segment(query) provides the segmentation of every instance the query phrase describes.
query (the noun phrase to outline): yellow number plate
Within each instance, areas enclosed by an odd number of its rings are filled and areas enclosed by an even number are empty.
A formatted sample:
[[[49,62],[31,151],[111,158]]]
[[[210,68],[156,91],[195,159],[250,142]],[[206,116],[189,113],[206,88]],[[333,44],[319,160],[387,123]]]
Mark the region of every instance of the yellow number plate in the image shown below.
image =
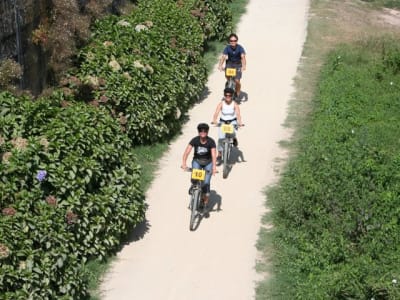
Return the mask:
[[[226,68],[226,76],[232,76],[232,77],[236,76],[236,69],[234,68]]]
[[[226,134],[232,134],[234,131],[233,125],[231,124],[222,124],[221,127],[222,132]]]
[[[195,180],[204,180],[205,178],[205,170],[199,169],[193,169],[192,172],[191,178]]]

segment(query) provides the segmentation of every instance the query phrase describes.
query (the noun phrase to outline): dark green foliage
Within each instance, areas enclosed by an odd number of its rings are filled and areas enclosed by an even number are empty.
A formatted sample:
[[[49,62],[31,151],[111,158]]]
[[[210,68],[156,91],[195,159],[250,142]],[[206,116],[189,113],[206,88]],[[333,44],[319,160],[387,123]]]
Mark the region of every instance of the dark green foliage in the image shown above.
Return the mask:
[[[278,187],[274,188],[269,194],[274,220],[275,267],[278,281],[285,282],[281,287],[270,287],[271,294],[281,299],[400,299],[400,287],[398,282],[400,278],[400,179],[400,75],[397,71],[398,50],[387,51],[382,54],[382,49],[399,49],[396,41],[382,40],[373,46],[343,47],[331,54],[323,71],[311,121],[297,146],[297,156],[290,161]]]
[[[132,15],[123,19],[109,18],[97,23],[93,42],[81,55],[84,59],[80,68],[79,76],[84,82],[90,76],[95,76],[104,80],[104,85],[94,89],[93,94],[94,99],[98,100],[105,96],[108,102],[103,104],[111,109],[115,115],[124,119],[127,134],[136,144],[151,143],[167,139],[177,132],[182,122],[181,118],[203,89],[206,78],[206,71],[202,56],[202,46],[203,42],[200,26],[187,10],[178,7],[174,1],[160,1],[143,1]]]
[[[61,298],[65,296],[76,298],[86,293],[86,285],[81,269],[83,263],[92,258],[103,258],[118,249],[120,241],[130,228],[143,221],[145,209],[140,184],[140,173],[135,158],[132,154],[130,141],[121,131],[120,125],[103,109],[96,109],[84,104],[66,105],[55,97],[34,102],[26,98],[15,98],[3,92],[0,96],[1,116],[0,120],[1,154],[2,162],[0,166],[0,206],[3,215],[0,219],[0,243],[10,250],[10,254],[0,258],[0,289],[11,299],[28,299],[30,294],[34,295],[34,299]],[[41,182],[37,177],[40,170],[48,172]]]
[[[93,100],[107,107],[121,122],[130,138],[137,144],[149,144],[168,139],[178,132],[184,118],[184,114],[199,97],[206,81],[206,67],[203,57],[203,45],[207,39],[220,38],[225,34],[231,19],[225,2],[217,1],[212,3],[191,1],[183,3],[170,0],[159,0],[155,1],[141,1],[132,15],[121,18],[110,17],[96,23],[92,43],[80,53],[81,63],[77,77],[85,84],[78,85],[79,98],[83,98],[87,101]],[[70,87],[77,92],[74,79]],[[205,35],[206,28],[214,29]]]
[[[232,31],[232,14],[230,10],[228,4],[229,1],[218,0],[220,1],[212,0],[177,0],[178,5],[183,6],[190,11],[191,15],[197,19],[202,29],[204,36],[204,41],[217,40],[225,40]]]
[[[132,146],[167,140],[177,133],[185,117],[185,113],[200,96],[206,80],[206,68],[203,56],[203,46],[208,39],[219,39],[227,33],[231,19],[225,1],[190,1],[184,4],[170,0],[142,0],[132,15],[121,17],[112,16],[95,23],[91,44],[79,53],[80,64],[78,70],[62,81],[63,88],[47,98],[34,101],[27,97],[16,98],[7,93],[0,94],[0,272],[0,299],[82,299],[88,296],[86,262],[105,258],[117,250],[128,231],[144,220],[145,206],[142,188],[148,184],[148,173],[143,180]],[[200,8],[206,15],[196,15],[193,10]]]

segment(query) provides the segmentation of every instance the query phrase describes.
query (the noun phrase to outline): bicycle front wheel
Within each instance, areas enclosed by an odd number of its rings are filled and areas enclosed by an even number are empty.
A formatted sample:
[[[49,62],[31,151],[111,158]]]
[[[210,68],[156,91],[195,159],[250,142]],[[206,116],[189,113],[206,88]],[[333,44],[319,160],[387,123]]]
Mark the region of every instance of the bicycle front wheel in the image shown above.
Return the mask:
[[[231,77],[226,81],[225,88],[230,88],[234,90],[235,90],[235,82],[234,78]]]
[[[228,141],[224,141],[223,150],[223,178],[226,178],[228,174],[228,168],[229,150],[229,145]]]
[[[190,225],[190,229],[192,232],[195,228],[195,223],[196,217],[198,213],[197,211],[200,201],[201,195],[201,191],[197,189],[193,190],[191,201],[191,208]]]

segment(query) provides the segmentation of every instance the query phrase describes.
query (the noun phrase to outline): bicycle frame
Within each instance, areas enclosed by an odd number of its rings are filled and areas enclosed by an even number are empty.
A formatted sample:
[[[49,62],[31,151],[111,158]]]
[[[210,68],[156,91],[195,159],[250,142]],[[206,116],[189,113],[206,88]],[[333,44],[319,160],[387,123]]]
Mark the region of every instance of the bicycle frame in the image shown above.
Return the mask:
[[[190,188],[191,190],[190,208],[191,210],[190,221],[190,225],[189,227],[191,231],[195,230],[195,224],[196,218],[197,218],[201,217],[205,210],[201,211],[200,211],[199,207],[201,202],[203,193],[202,190],[202,184],[205,179],[205,175],[207,171],[203,169],[195,169],[189,168],[186,170],[192,173],[191,179],[192,177],[192,184]]]
[[[229,171],[229,163],[230,155],[233,145],[233,140],[236,135],[235,131],[237,130],[238,126],[227,122],[223,123],[218,123],[219,127],[223,126],[221,129],[225,136],[221,141],[222,143],[222,151],[223,173],[223,178],[227,178]]]
[[[225,75],[227,79],[226,83],[225,84],[225,88],[230,88],[234,90],[235,90],[236,86],[235,78],[236,74],[236,68],[225,68]]]

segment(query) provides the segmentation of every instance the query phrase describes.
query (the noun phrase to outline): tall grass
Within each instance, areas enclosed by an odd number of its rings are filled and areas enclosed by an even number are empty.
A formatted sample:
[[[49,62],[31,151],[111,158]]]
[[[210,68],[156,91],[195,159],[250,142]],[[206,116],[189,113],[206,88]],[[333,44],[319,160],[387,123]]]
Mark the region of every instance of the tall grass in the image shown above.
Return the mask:
[[[391,8],[400,8],[400,0],[363,0],[363,1],[372,3],[378,6],[379,7],[383,6]]]
[[[398,152],[400,145],[400,44],[395,40],[382,38],[367,40],[362,43],[339,47],[330,54],[322,70],[317,92],[313,100],[309,124],[305,127],[295,145],[298,153],[288,163],[278,186],[268,192],[268,204],[272,209],[271,217],[275,229],[266,235],[271,241],[273,250],[271,267],[274,275],[272,280],[259,286],[258,293],[260,299],[400,299],[400,288],[397,283],[400,273],[397,265],[400,261],[400,225],[398,200],[400,195],[399,173],[400,159]],[[265,246],[260,242],[260,249]]]

